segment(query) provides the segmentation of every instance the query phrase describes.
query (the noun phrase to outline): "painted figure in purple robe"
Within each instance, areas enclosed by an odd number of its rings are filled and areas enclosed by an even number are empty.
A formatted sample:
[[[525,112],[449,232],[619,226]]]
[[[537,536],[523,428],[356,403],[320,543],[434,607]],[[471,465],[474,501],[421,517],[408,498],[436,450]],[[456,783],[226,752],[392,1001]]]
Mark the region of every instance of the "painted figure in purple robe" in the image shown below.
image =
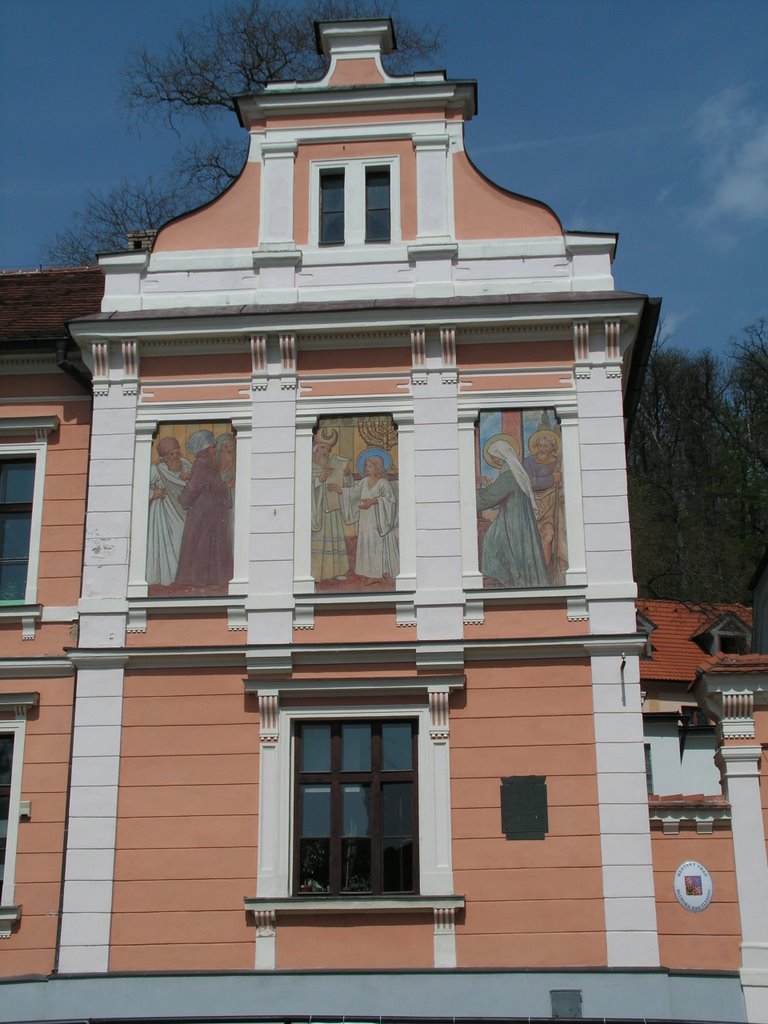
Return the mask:
[[[175,583],[194,587],[221,586],[229,582],[233,574],[233,551],[228,511],[232,508],[232,488],[223,480],[216,462],[216,445],[213,433],[208,430],[198,430],[191,435],[186,444],[187,450],[195,457],[189,481],[180,496],[180,503],[187,513]]]

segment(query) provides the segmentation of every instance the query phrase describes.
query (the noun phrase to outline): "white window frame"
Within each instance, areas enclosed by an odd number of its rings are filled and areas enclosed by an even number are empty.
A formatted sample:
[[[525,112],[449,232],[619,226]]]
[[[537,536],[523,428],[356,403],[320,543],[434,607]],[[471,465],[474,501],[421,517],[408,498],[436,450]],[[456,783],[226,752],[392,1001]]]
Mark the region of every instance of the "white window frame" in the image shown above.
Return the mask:
[[[58,417],[19,418],[0,420],[0,460],[9,461],[34,458],[35,466],[29,544],[29,554],[25,592],[23,602],[3,602],[0,609],[11,611],[37,603],[39,563],[42,523],[48,435],[59,427]],[[36,441],[23,443],[4,440],[10,436],[22,436],[34,434]]]
[[[267,684],[260,681],[246,681],[246,691],[258,693],[260,721],[258,852],[256,900],[246,902],[246,907],[258,915],[269,915],[269,926],[257,928],[256,966],[261,969],[275,968],[275,915],[279,912],[300,911],[308,902],[292,892],[294,841],[294,759],[295,723],[308,721],[413,720],[418,721],[417,762],[419,859],[419,895],[369,897],[325,896],[311,900],[311,912],[341,913],[362,910],[433,910],[435,914],[435,966],[455,966],[453,914],[463,903],[463,898],[455,896],[453,888],[450,783],[449,691],[464,687],[464,677],[442,677],[431,682],[399,678],[377,682],[349,679],[325,680],[309,686],[304,682]],[[330,699],[324,706],[299,704],[299,697],[320,687]],[[404,693],[421,695],[421,702],[409,704],[397,698]],[[354,703],[332,703],[332,695],[355,698]],[[280,706],[281,695],[294,698],[289,707]]]
[[[467,402],[459,404],[459,432],[460,500],[462,532],[463,578],[465,591],[476,591],[472,597],[493,600],[494,596],[511,592],[482,589],[476,526],[475,429],[480,412],[506,410],[523,412],[543,408],[553,409],[560,423],[564,491],[569,563],[563,588],[584,588],[586,584],[586,558],[581,479],[581,467],[577,409],[575,403],[565,405],[560,394],[542,391],[528,394],[511,401],[509,394],[489,393],[471,404]],[[514,594],[529,599],[547,595],[560,588],[532,588],[515,589]]]
[[[398,156],[376,158],[340,160],[319,160],[310,162],[309,233],[309,245],[324,250],[357,248],[364,249],[375,249],[402,242],[400,204],[400,161]],[[332,245],[320,245],[320,174],[327,171],[344,171],[344,242]],[[366,173],[367,169],[388,169],[390,173],[390,240],[385,242],[366,242]]]
[[[154,435],[160,426],[167,423],[178,424],[186,422],[224,422],[232,424],[235,434],[238,465],[243,467],[241,480],[235,490],[234,505],[234,575],[228,589],[228,596],[241,596],[248,592],[248,549],[250,530],[244,527],[249,521],[251,441],[252,429],[250,414],[246,417],[242,407],[233,407],[228,403],[198,403],[192,408],[170,408],[159,403],[150,409],[140,409],[136,424],[134,456],[129,569],[127,595],[129,599],[146,599],[148,595],[146,571],[149,513],[149,485]],[[171,604],[188,605],[195,598],[180,597],[166,599]]]
[[[4,873],[0,894],[0,939],[9,937],[14,923],[21,915],[20,908],[15,905],[15,884],[19,821],[21,810],[22,779],[27,719],[27,711],[38,702],[38,693],[0,694],[0,714],[11,710],[16,717],[8,720],[0,719],[0,733],[13,735],[13,752]]]

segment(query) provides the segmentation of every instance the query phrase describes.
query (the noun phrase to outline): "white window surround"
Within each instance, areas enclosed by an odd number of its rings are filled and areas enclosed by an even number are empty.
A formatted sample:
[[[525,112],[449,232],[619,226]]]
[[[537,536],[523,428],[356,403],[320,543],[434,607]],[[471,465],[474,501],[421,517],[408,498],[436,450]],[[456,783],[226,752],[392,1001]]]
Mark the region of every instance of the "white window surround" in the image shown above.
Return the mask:
[[[11,712],[15,717],[9,720],[0,720],[0,734],[13,735],[14,741],[4,873],[0,898],[0,939],[9,938],[14,922],[21,917],[21,908],[15,905],[15,866],[18,837],[18,830],[21,807],[22,777],[27,714],[30,708],[36,705],[40,696],[36,693],[0,693],[0,714]]]
[[[30,621],[25,621],[23,639],[34,639],[34,611],[28,607],[36,604],[38,596],[38,575],[43,506],[48,435],[59,428],[59,419],[55,416],[45,417],[14,417],[0,420],[0,459],[6,460],[35,458],[35,471],[29,543],[29,556],[24,601],[17,603],[4,603],[0,608],[0,618],[21,616]],[[7,439],[34,434],[35,440],[22,443]]]
[[[435,966],[455,966],[454,914],[464,901],[453,893],[451,838],[449,719],[449,691],[464,687],[464,677],[446,677],[438,679],[397,678],[381,680],[347,679],[274,683],[258,680],[246,680],[246,691],[258,694],[260,722],[258,857],[256,899],[246,900],[246,908],[255,914],[257,923],[256,968],[275,968],[275,926],[278,913],[306,911],[337,913],[405,909],[435,912]],[[413,896],[298,898],[291,893],[293,845],[293,770],[294,722],[312,720],[407,719],[418,721],[419,895]],[[330,700],[325,706],[300,706],[300,697],[320,691]],[[398,694],[420,694],[423,701],[414,705],[398,702]],[[333,702],[334,697],[351,697],[359,701],[352,705]],[[281,706],[281,696],[293,698],[290,706]]]
[[[337,402],[324,408],[316,403],[301,406],[296,419],[296,442],[295,465],[296,495],[294,541],[294,592],[296,596],[315,595],[315,584],[311,569],[312,440],[320,418],[350,416],[392,414],[398,433],[398,514],[400,561],[400,570],[395,585],[396,594],[390,595],[380,593],[375,595],[374,602],[394,600],[397,595],[414,592],[416,577],[415,567],[416,551],[414,419],[412,408],[393,408],[392,398],[372,402],[367,398],[363,400],[347,399],[342,412]],[[360,604],[361,594],[332,594],[334,603]]]
[[[162,423],[207,422],[231,422],[235,433],[238,465],[242,467],[244,476],[248,473],[250,465],[252,426],[249,404],[247,416],[242,408],[218,403],[197,403],[193,406],[168,410],[152,406],[152,419],[140,410],[136,425],[136,438],[134,454],[133,489],[129,567],[128,598],[146,599],[148,594],[146,578],[146,555],[149,514],[149,485],[153,439],[158,428]],[[229,588],[230,595],[246,595],[248,583],[248,551],[249,531],[240,527],[248,521],[250,488],[249,481],[245,477],[243,485],[235,488],[235,513],[234,576]],[[177,599],[167,599],[165,603],[187,605],[190,599],[181,597]]]
[[[516,396],[508,394],[489,394],[471,404],[460,401],[458,419],[459,429],[460,499],[462,530],[463,579],[465,590],[482,590],[482,575],[479,568],[476,516],[475,445],[475,428],[481,411],[512,410],[522,411],[543,408],[553,408],[560,423],[562,445],[565,509],[568,546],[568,568],[565,573],[565,588],[586,587],[586,560],[579,446],[578,416],[575,404],[562,404],[562,394],[527,392]],[[547,595],[554,589],[529,588],[514,592],[528,598]],[[492,599],[507,591],[483,590],[482,597]]]
[[[355,248],[367,249],[401,243],[400,193],[400,171],[399,156],[390,157],[341,160],[319,160],[310,162],[309,246],[327,251]],[[320,172],[333,170],[344,171],[344,207],[345,235],[343,244],[319,246],[320,206]],[[366,169],[390,169],[390,240],[386,242],[366,242],[365,235],[366,211]]]

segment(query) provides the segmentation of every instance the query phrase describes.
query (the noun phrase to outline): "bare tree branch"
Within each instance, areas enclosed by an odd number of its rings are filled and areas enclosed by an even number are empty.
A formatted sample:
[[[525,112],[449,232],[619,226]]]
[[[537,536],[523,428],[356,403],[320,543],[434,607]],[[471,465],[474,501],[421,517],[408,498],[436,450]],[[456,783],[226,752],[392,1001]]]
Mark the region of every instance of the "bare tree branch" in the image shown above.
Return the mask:
[[[389,71],[396,74],[433,60],[440,48],[440,31],[414,22],[398,13],[397,4],[371,0],[299,0],[291,5],[281,0],[241,0],[212,8],[199,22],[182,24],[168,48],[158,53],[145,49],[132,55],[124,72],[123,101],[136,122],[153,121],[176,132],[181,148],[170,170],[158,180],[124,182],[106,194],[91,193],[85,207],[74,215],[72,225],[48,246],[48,257],[55,265],[93,263],[96,252],[126,247],[126,231],[159,227],[168,218],[213,198],[233,181],[243,166],[246,142],[228,141],[222,131],[222,117],[234,109],[233,95],[262,90],[269,80],[321,78],[326,68],[325,59],[315,51],[314,21],[391,16],[396,17],[398,49],[385,60]]]

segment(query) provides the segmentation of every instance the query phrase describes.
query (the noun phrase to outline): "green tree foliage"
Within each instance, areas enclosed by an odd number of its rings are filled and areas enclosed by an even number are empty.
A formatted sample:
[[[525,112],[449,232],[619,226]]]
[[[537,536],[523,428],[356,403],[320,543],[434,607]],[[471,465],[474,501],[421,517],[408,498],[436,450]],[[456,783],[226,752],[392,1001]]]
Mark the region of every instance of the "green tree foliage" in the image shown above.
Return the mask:
[[[741,338],[732,342],[727,357],[717,357],[710,352],[690,353],[659,342],[651,356],[628,451],[630,509],[636,577],[644,596],[703,602],[748,600],[747,585],[768,538],[768,321],[762,320],[745,329]]]
[[[136,125],[153,123],[175,133],[180,143],[171,168],[149,180],[124,180],[111,191],[90,193],[84,209],[74,214],[71,226],[50,243],[46,255],[53,265],[73,265],[96,262],[96,252],[128,248],[128,232],[156,229],[172,217],[214,198],[237,177],[245,160],[247,140],[243,131],[233,137],[233,95],[261,91],[268,81],[321,78],[326,68],[325,58],[317,53],[314,22],[391,16],[396,23],[397,48],[384,62],[393,75],[432,64],[440,48],[440,31],[398,12],[396,0],[242,0],[214,7],[197,23],[188,22],[179,28],[172,42],[160,53],[145,49],[132,55],[123,73],[123,100]]]

